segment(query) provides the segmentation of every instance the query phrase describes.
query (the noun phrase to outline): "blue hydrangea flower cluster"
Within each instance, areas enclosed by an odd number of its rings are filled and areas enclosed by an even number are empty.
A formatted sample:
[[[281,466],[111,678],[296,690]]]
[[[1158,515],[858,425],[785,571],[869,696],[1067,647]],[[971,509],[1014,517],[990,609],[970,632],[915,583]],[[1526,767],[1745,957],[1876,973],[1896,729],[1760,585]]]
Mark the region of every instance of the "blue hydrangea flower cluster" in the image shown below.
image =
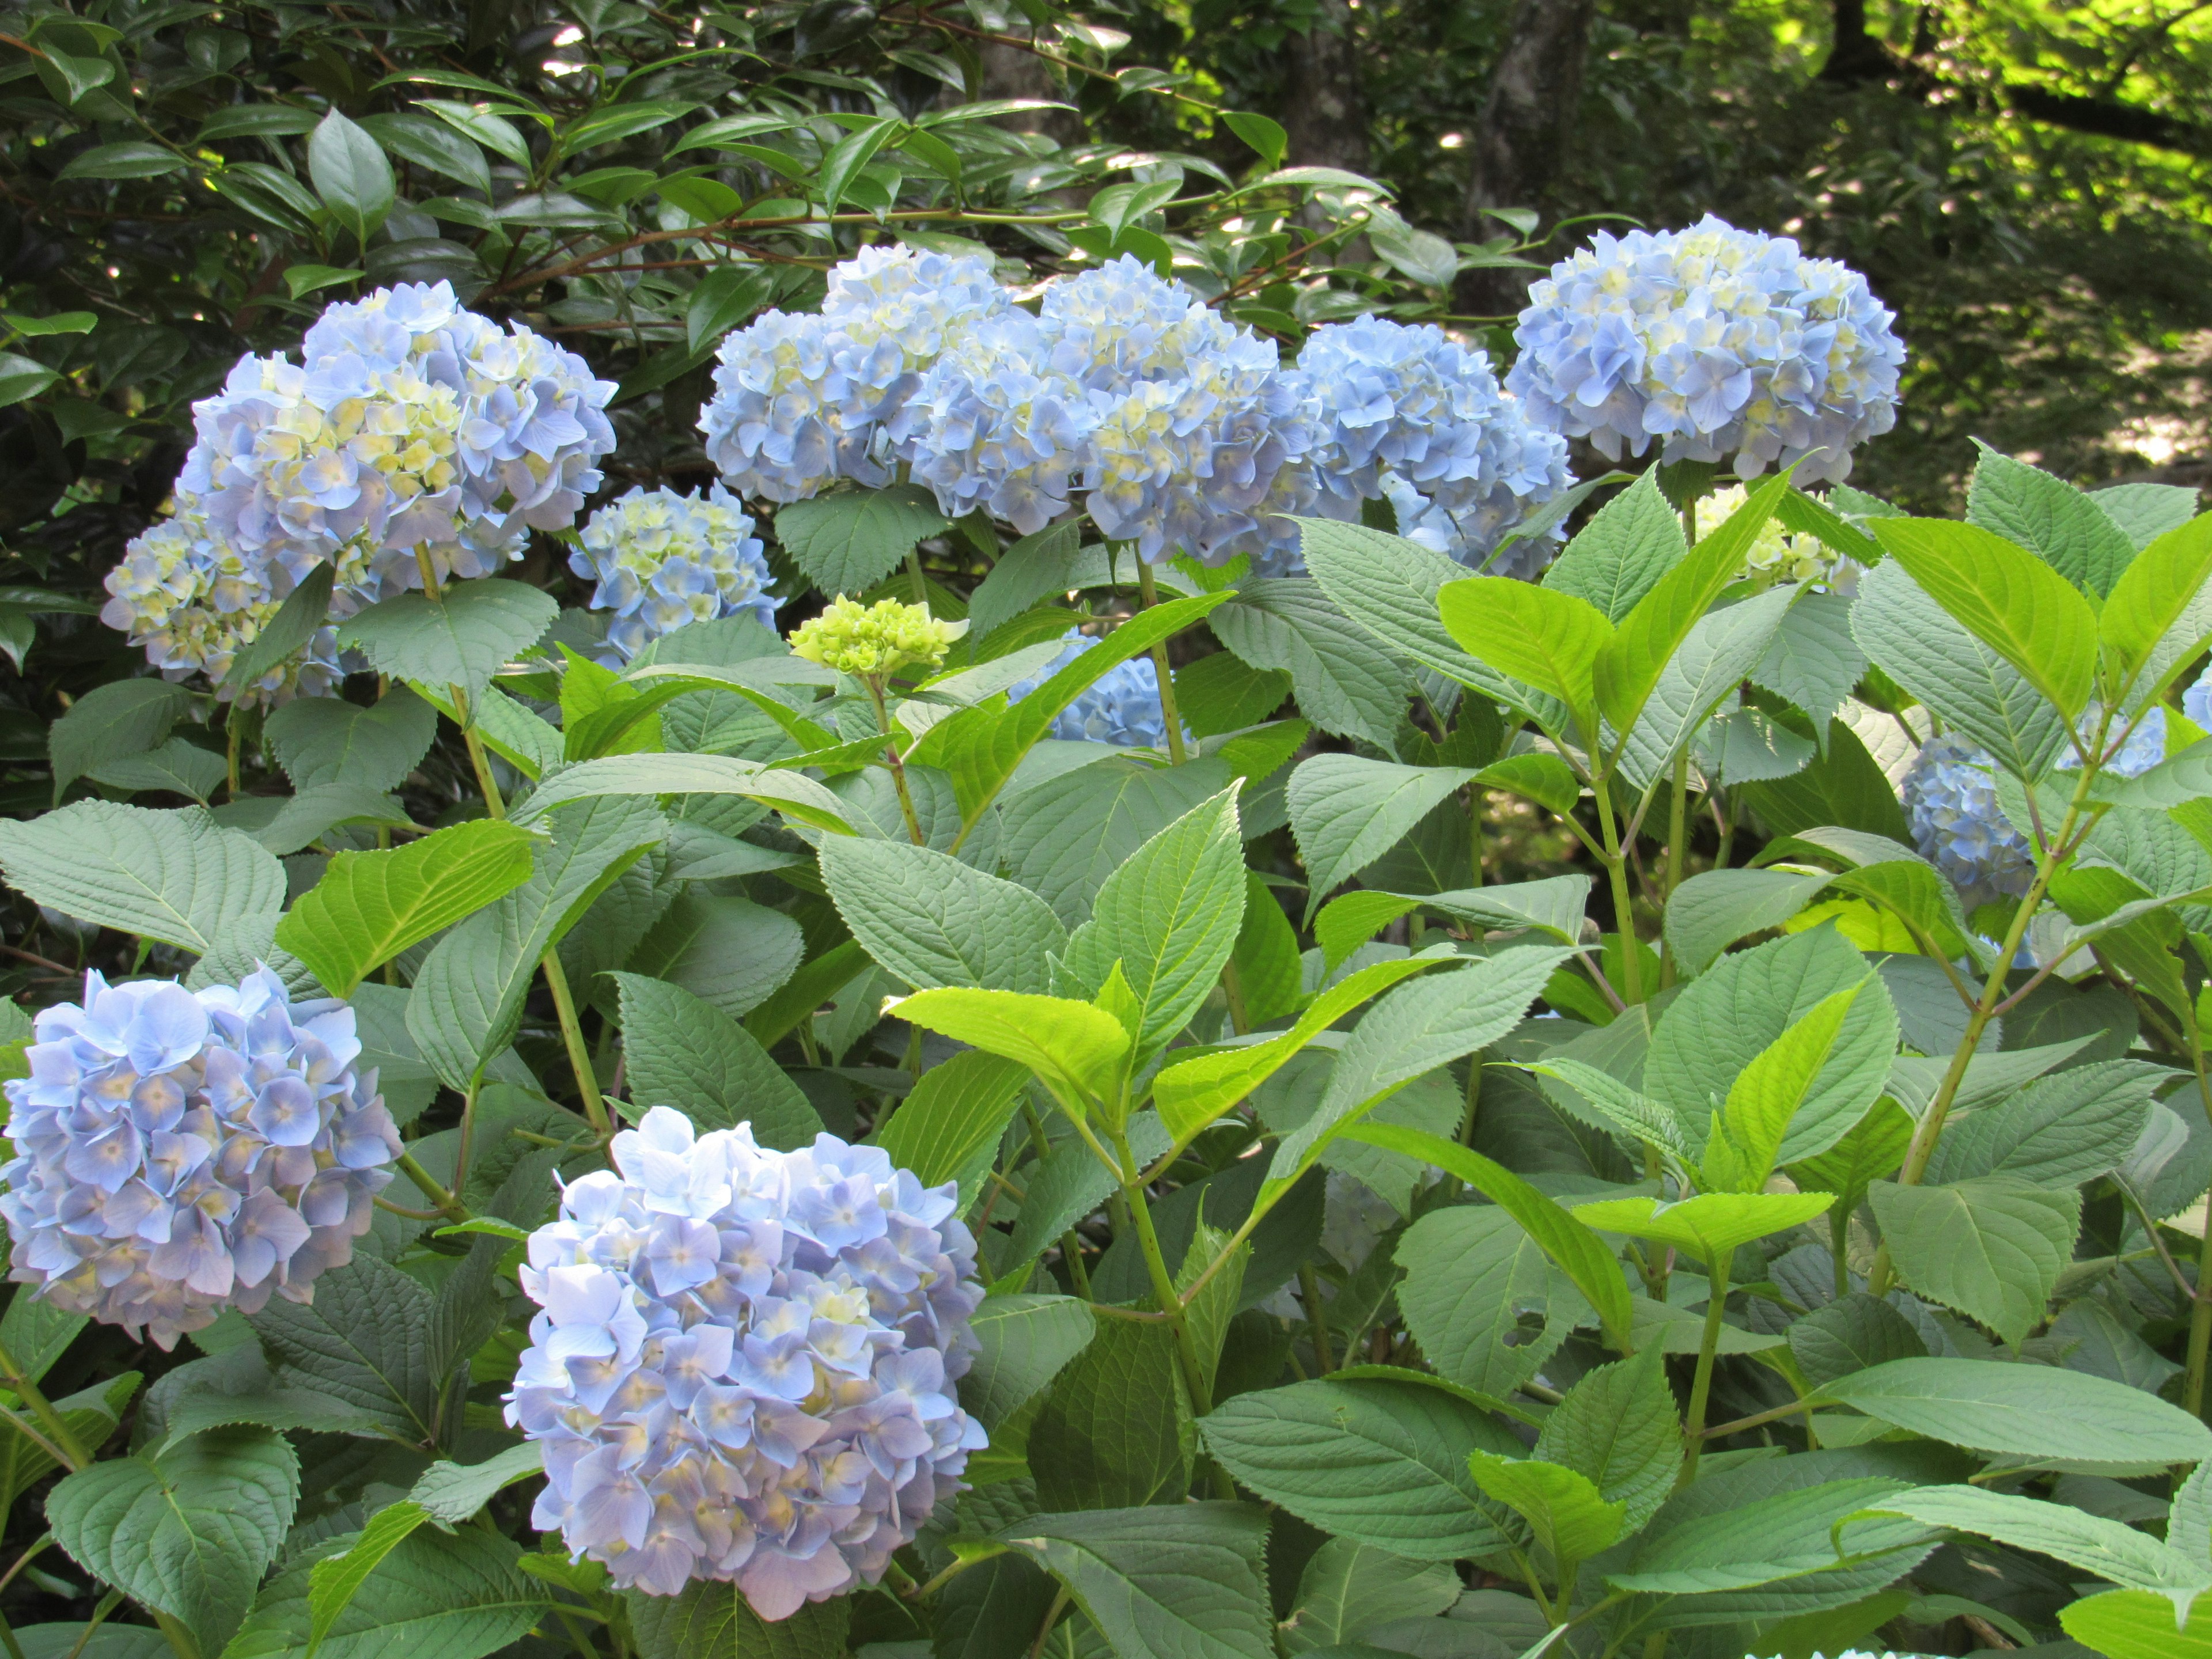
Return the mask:
[[[1728,461],[1744,477],[1801,460],[1799,483],[1847,477],[1854,447],[1893,426],[1905,348],[1893,330],[1893,314],[1873,296],[1863,276],[1838,262],[1806,258],[1793,240],[1739,230],[1711,215],[1685,231],[1603,233],[1534,285],[1515,335],[1521,352],[1506,381],[1539,424],[1571,437],[1587,436],[1608,458],[1644,453],[1656,438],[1666,460]]]
[[[299,365],[281,356],[240,359],[220,394],[195,404],[197,441],[179,481],[271,599],[280,599],[317,562],[334,563],[346,598],[337,613],[420,583],[419,550],[441,579],[486,575],[521,554],[531,529],[566,529],[601,479],[596,464],[615,444],[604,409],[617,386],[596,379],[583,359],[518,324],[504,328],[462,307],[448,283],[380,289],[361,301],[331,306],[304,337]]]
[[[173,683],[204,674],[222,702],[235,698],[246,707],[275,706],[296,695],[326,696],[343,672],[333,626],[320,628],[301,651],[250,685],[235,689],[224,684],[236,653],[252,641],[277,608],[236,550],[214,532],[198,501],[182,496],[173,513],[129,543],[124,558],[104,580],[109,597],[100,618],[145,650],[149,661]]]
[[[1322,435],[1308,463],[1315,489],[1314,512],[1341,520],[1357,521],[1362,501],[1389,498],[1397,511],[1400,533],[1471,565],[1482,566],[1504,532],[1571,485],[1565,439],[1531,422],[1519,399],[1503,391],[1485,353],[1456,343],[1434,325],[1412,326],[1368,315],[1315,330],[1298,359],[1298,380],[1313,404]],[[1526,540],[1492,568],[1496,573],[1534,576],[1548,561],[1562,532]]]
[[[1166,748],[1165,722],[1156,665],[1146,654],[1115,665],[1055,717],[1048,734],[1055,738],[1160,750]],[[1064,649],[1036,673],[1008,688],[1009,702],[1018,702],[1100,642],[1099,638],[1071,629]],[[1185,728],[1186,742],[1195,742]]]
[[[669,1596],[696,1577],[734,1583],[762,1617],[775,1620],[860,1583],[874,1583],[987,1440],[951,1388],[970,1363],[969,1317],[982,1295],[953,1184],[927,1189],[880,1152],[826,1135],[792,1153],[761,1149],[746,1125],[697,1136],[689,1118],[659,1106],[611,1142],[616,1166],[568,1185],[559,1218],[532,1234],[521,1285],[540,1307],[508,1401],[507,1419],[542,1445],[548,1480],[532,1523],[609,1568],[617,1584]]]
[[[2003,813],[1996,792],[1994,761],[1988,752],[1954,733],[1938,734],[1923,745],[1902,782],[1900,793],[1917,848],[1959,890],[1966,908],[2025,893],[2033,878],[2034,861],[2032,846]],[[2105,771],[2125,777],[2138,776],[2164,758],[2166,741],[2165,710],[2153,708],[2104,766]]]
[[[61,1307],[148,1334],[165,1350],[229,1306],[252,1313],[275,1295],[307,1303],[319,1274],[350,1259],[352,1241],[369,1228],[374,1195],[390,1182],[401,1143],[370,1072],[355,1070],[361,1051],[352,1009],[335,999],[291,1004],[282,979],[264,967],[237,986],[190,991],[173,980],[111,984],[88,973],[83,1004],[63,1004],[36,1015],[27,1079],[6,1084],[15,1157],[0,1169],[0,1211],[13,1243],[12,1278]]]
[[[773,630],[776,605],[762,542],[754,533],[754,520],[718,484],[702,501],[698,494],[636,488],[592,514],[568,561],[575,575],[597,582],[590,606],[612,613],[599,659],[611,665],[628,662],[651,641],[689,623],[747,613]]]
[[[2203,729],[2212,730],[2212,671],[2208,671],[2184,691],[2182,697],[2183,712],[2190,720]]]
[[[879,487],[892,477],[890,427],[929,367],[971,325],[1009,310],[1012,298],[994,280],[988,257],[950,256],[899,246],[867,248],[832,270],[821,313],[799,315],[771,310],[722,343],[713,394],[698,417],[708,455],[737,492],[780,503],[808,498],[840,477]]]

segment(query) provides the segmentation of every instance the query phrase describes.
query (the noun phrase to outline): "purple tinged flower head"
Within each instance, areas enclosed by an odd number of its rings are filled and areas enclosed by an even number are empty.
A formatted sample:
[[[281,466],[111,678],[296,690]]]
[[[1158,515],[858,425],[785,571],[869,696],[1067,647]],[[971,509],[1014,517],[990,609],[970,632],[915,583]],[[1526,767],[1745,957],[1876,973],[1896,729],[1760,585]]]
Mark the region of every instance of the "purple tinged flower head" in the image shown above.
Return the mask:
[[[1164,750],[1166,744],[1164,718],[1156,667],[1148,656],[1140,655],[1111,667],[1055,717],[1049,733],[1055,738]],[[1033,675],[1008,688],[1009,702],[1018,701],[1100,642],[1098,638],[1071,629],[1064,649]],[[1186,742],[1195,744],[1186,730]]]
[[[973,325],[1010,309],[1012,298],[994,279],[989,259],[981,256],[952,256],[900,247],[869,247],[831,270],[822,311],[812,315],[770,311],[726,338],[719,351],[714,394],[699,416],[708,455],[736,492],[781,503],[806,499],[842,477],[875,488],[891,481],[891,427],[931,365]]]
[[[1742,477],[1802,460],[1797,482],[1839,481],[1849,474],[1853,447],[1893,426],[1905,348],[1863,276],[1838,262],[1806,258],[1794,240],[1739,230],[1711,215],[1685,231],[1601,233],[1533,286],[1515,334],[1520,354],[1506,381],[1536,422],[1570,437],[1587,437],[1610,459],[1644,453],[1656,438],[1665,460],[1732,461]]]
[[[351,1009],[337,999],[292,1003],[281,979],[264,967],[237,985],[191,992],[173,980],[109,983],[88,973],[83,1002],[50,1008],[36,1016],[28,1078],[5,1085],[15,1158],[0,1169],[0,1210],[14,1246],[11,1277],[61,1307],[148,1334],[165,1349],[228,1307],[255,1312],[274,1294],[307,1303],[319,1273],[348,1261],[400,1149],[398,1133],[377,1093],[375,1073],[356,1071],[361,1050]]]
[[[716,483],[702,501],[698,493],[635,488],[590,517],[568,561],[575,575],[597,581],[591,608],[611,612],[600,660],[612,666],[627,662],[652,641],[690,622],[747,613],[773,630],[776,602],[761,541],[738,501]]]
[[[572,1552],[606,1564],[617,1585],[671,1596],[696,1579],[734,1583],[763,1619],[781,1620],[806,1602],[879,1580],[891,1557],[951,1490],[984,1433],[960,1407],[951,1385],[970,1364],[969,1317],[981,1299],[973,1239],[957,1218],[955,1187],[926,1188],[880,1151],[824,1135],[790,1153],[759,1147],[746,1124],[701,1135],[682,1113],[656,1106],[610,1144],[616,1168],[570,1183],[557,1218],[532,1233],[520,1282],[540,1309],[507,1401],[507,1419],[543,1446],[548,1483],[532,1519],[540,1530],[561,1529]]]

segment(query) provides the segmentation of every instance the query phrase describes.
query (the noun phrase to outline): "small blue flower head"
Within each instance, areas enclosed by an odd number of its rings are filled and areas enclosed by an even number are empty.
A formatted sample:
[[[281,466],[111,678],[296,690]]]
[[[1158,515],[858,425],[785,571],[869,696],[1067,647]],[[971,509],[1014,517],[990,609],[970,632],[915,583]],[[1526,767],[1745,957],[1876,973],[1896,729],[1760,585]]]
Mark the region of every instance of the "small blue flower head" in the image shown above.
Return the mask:
[[[2034,857],[2030,843],[2003,813],[1997,797],[1995,764],[1988,752],[1954,733],[1944,733],[1925,743],[1904,780],[1900,793],[1917,848],[1958,888],[1965,908],[2025,893],[2034,875]],[[2136,777],[2159,763],[2165,752],[2165,710],[2153,708],[2104,766],[2104,771],[2124,777]],[[2093,729],[2097,713],[2094,704],[2084,718],[2085,726]]]
[[[2182,710],[2190,720],[2203,729],[2212,730],[2212,670],[2209,670],[2182,693]]]
[[[1166,746],[1165,722],[1156,666],[1148,655],[1140,655],[1112,666],[1054,718],[1049,735],[1063,740],[1103,743],[1117,746],[1164,750]],[[1018,702],[1100,642],[1098,637],[1070,629],[1065,648],[1033,676],[1017,682],[1008,689],[1009,702]],[[1186,741],[1195,742],[1185,728]]]
[[[567,1187],[560,1218],[532,1234],[521,1285],[540,1306],[507,1402],[507,1419],[542,1445],[548,1481],[532,1518],[540,1531],[561,1530],[573,1553],[606,1564],[617,1585],[672,1596],[695,1578],[734,1583],[762,1618],[775,1620],[860,1583],[872,1584],[947,1493],[986,1437],[959,1406],[952,1384],[970,1364],[969,1317],[983,1295],[952,1183],[928,1189],[878,1150],[823,1135],[800,1152],[763,1150],[746,1125],[697,1136],[687,1117],[661,1106],[611,1142],[616,1170],[587,1175]]]
[[[973,325],[1009,309],[1012,299],[994,281],[988,258],[953,257],[896,247],[868,249],[832,270],[821,313],[810,315],[770,311],[723,341],[712,397],[698,417],[708,455],[737,493],[780,502],[806,499],[842,477],[877,487],[890,481],[893,438],[888,428],[931,365]]]
[[[635,488],[589,519],[569,559],[574,574],[598,582],[590,605],[612,613],[600,659],[611,665],[628,661],[653,640],[690,622],[748,613],[773,630],[776,605],[763,549],[750,516],[717,483],[702,501],[697,494]]]
[[[1099,416],[1079,381],[1047,364],[1043,331],[1036,319],[1023,310],[1012,309],[979,321],[936,362],[890,425],[898,453],[909,461],[913,477],[933,489],[941,510],[956,519],[978,508],[1030,535],[1066,512],[1073,476],[1084,465]]]
[[[1355,522],[1362,501],[1388,497],[1399,507],[1401,533],[1480,567],[1506,532],[1571,484],[1564,438],[1531,423],[1518,398],[1503,392],[1485,353],[1461,344],[1433,325],[1412,326],[1364,316],[1316,330],[1301,353],[1298,368],[1316,410],[1322,437],[1310,459],[1321,514]],[[1561,532],[1522,543],[1506,562],[1527,569],[1490,567],[1496,574],[1535,574],[1548,560]]]
[[[224,684],[236,653],[250,643],[279,606],[263,584],[267,568],[249,564],[213,531],[198,504],[185,496],[176,502],[176,512],[133,539],[104,582],[111,596],[100,614],[105,623],[125,632],[167,680],[181,682],[198,672],[214,685],[218,699],[265,708],[281,703],[296,695],[325,696],[343,675],[333,626],[319,629],[300,652],[242,690]]]
[[[1603,233],[1534,285],[1515,336],[1521,352],[1506,381],[1537,422],[1571,437],[1588,436],[1607,458],[1644,453],[1656,437],[1664,459],[1729,460],[1744,477],[1802,459],[1798,482],[1838,481],[1849,474],[1853,447],[1893,426],[1905,348],[1863,276],[1838,262],[1805,258],[1794,240],[1739,230],[1711,215],[1686,231]]]
[[[426,554],[440,579],[486,575],[520,554],[532,529],[565,529],[599,482],[597,462],[615,443],[604,409],[617,387],[595,378],[583,359],[517,324],[505,328],[465,310],[446,283],[403,285],[328,308],[304,337],[300,366],[281,356],[241,358],[219,395],[194,404],[198,441],[179,479],[180,489],[204,501],[210,520],[248,562],[269,566],[268,587],[280,599],[315,562],[330,562],[362,603],[422,582],[417,551]]]
[[[88,974],[84,1002],[49,1008],[36,1017],[28,1078],[5,1085],[15,1158],[0,1168],[0,1209],[14,1246],[11,1277],[61,1307],[148,1334],[165,1350],[228,1307],[255,1312],[273,1294],[307,1303],[320,1273],[349,1261],[353,1240],[370,1226],[374,1196],[390,1181],[401,1142],[369,1073],[355,1070],[361,1050],[351,1009],[335,999],[291,1004],[282,980],[264,967],[238,985],[191,992],[175,981],[137,981],[112,987],[97,973]]]

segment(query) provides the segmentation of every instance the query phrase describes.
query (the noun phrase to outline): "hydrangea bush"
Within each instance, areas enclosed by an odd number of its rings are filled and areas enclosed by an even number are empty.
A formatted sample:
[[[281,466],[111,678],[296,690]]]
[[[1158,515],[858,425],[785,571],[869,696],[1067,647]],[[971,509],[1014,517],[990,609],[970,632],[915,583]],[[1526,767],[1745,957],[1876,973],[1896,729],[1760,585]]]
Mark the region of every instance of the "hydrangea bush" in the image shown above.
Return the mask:
[[[895,91],[969,42],[938,16],[804,15],[786,32],[600,8],[545,102],[441,62],[389,109],[212,103],[174,155],[140,143],[122,24],[26,23],[67,174],[118,196],[169,173],[266,228],[265,275],[193,388],[155,521],[122,522],[29,648],[131,666],[76,680],[0,836],[10,911],[0,1045],[14,1156],[0,1168],[13,1290],[0,1321],[0,1469],[16,1565],[0,1582],[0,1644],[15,1655],[813,1656],[1285,1659],[1309,1653],[1753,1656],[2078,1645],[2114,1659],[2188,1659],[2212,1572],[2203,1202],[2212,1184],[2212,747],[2203,682],[2212,523],[2179,488],[2095,491],[1987,453],[1960,521],[1911,516],[1842,480],[1893,419],[1904,348],[1858,273],[1723,222],[1594,238],[1535,284],[1516,330],[1463,332],[1436,280],[1543,244],[1422,250],[1377,191],[1298,168],[1241,112],[1242,183],[1203,158],[1061,145]],[[149,128],[236,50],[198,34],[141,56]],[[1581,441],[1635,471],[1573,478]],[[839,29],[904,41],[872,69]]]

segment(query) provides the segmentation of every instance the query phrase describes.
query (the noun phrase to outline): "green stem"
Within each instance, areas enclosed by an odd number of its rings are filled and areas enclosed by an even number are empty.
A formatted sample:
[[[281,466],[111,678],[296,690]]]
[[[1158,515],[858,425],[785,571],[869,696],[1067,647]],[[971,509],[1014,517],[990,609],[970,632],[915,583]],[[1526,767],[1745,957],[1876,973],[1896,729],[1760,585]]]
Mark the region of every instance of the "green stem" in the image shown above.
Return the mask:
[[[123,1599],[121,1592],[110,1589],[96,1605],[93,1613],[77,1640],[64,1659],[79,1659],[100,1627],[120,1604]]]
[[[1686,1458],[1675,1486],[1678,1491],[1693,1482],[1705,1437],[1705,1430],[1714,1364],[1729,1286],[1734,1250],[1719,1255],[1709,1286],[1710,1297],[1693,1379],[1686,1425]]]
[[[612,1133],[611,1118],[599,1085],[589,1048],[585,1040],[573,994],[556,950],[548,950],[540,963],[554,1001],[565,1045],[587,1117],[595,1130],[603,1135]]]
[[[2191,1305],[2182,1405],[2194,1416],[2203,1416],[2209,1358],[2212,1358],[2212,1225],[2208,1225],[2200,1243]],[[2193,1067],[2200,1095],[2209,1116],[2212,1116],[2212,1079],[2209,1079],[2202,1039],[2192,1019],[2188,1023]],[[2154,1223],[2146,1214],[2144,1225],[2156,1245]]]
[[[910,580],[915,604],[927,606],[928,599],[928,592],[926,577],[921,562],[918,544],[908,551],[906,563]]]
[[[466,1208],[416,1160],[412,1154],[403,1150],[397,1161],[398,1167],[440,1212],[456,1223],[471,1218]]]
[[[1233,957],[1224,963],[1221,981],[1227,1004],[1233,1030],[1239,1036],[1248,1035],[1251,1028],[1248,1008],[1238,970]]]
[[[1152,645],[1149,653],[1156,669],[1167,740],[1171,763],[1180,765],[1187,757],[1165,641]],[[1136,560],[1140,598],[1144,607],[1150,610],[1159,603],[1152,566],[1139,556]]]
[[[24,1371],[4,1345],[0,1345],[0,1376],[43,1426],[71,1471],[82,1470],[94,1460],[91,1454],[32,1378]]]
[[[227,793],[228,799],[235,801],[240,796],[243,732],[237,705],[234,702],[230,707],[225,720],[227,744]]]
[[[1626,1005],[1633,1006],[1644,1001],[1637,937],[1626,856],[1622,849],[1609,793],[1609,780],[1601,773],[1594,781],[1594,796],[1603,841],[1602,859],[1607,869],[1622,949],[1620,995]]]
[[[179,1659],[202,1659],[198,1645],[185,1626],[173,1616],[158,1609],[149,1607],[161,1632]]]
[[[1676,757],[1672,780],[1668,842],[1662,902],[1668,902],[1681,882],[1686,857],[1688,757],[1686,751]],[[1670,944],[1663,944],[1660,988],[1663,989],[1674,983],[1676,969]]]
[[[1305,1306],[1310,1327],[1310,1337],[1316,1364],[1316,1376],[1325,1376],[1335,1368],[1330,1346],[1327,1317],[1317,1276],[1309,1262],[1301,1266],[1298,1272],[1301,1296]]]
[[[1480,890],[1485,884],[1483,860],[1485,846],[1483,812],[1486,793],[1480,785],[1470,785],[1468,788],[1471,851],[1470,859],[1469,886]]]
[[[881,682],[873,677],[864,677],[863,682],[869,692],[878,719],[878,730],[885,738],[885,755],[910,841],[916,846],[927,846],[927,839],[921,827],[891,726]]]
[[[1116,1127],[1110,1131],[1112,1147],[1121,1164],[1122,1190],[1157,1303],[1176,1336],[1179,1352],[1194,1414],[1202,1418],[1211,1412],[1211,1391],[1203,1361],[1189,1325],[1183,1302],[1176,1291],[1140,1184],[1142,1171],[1131,1152],[1125,1131]]]

